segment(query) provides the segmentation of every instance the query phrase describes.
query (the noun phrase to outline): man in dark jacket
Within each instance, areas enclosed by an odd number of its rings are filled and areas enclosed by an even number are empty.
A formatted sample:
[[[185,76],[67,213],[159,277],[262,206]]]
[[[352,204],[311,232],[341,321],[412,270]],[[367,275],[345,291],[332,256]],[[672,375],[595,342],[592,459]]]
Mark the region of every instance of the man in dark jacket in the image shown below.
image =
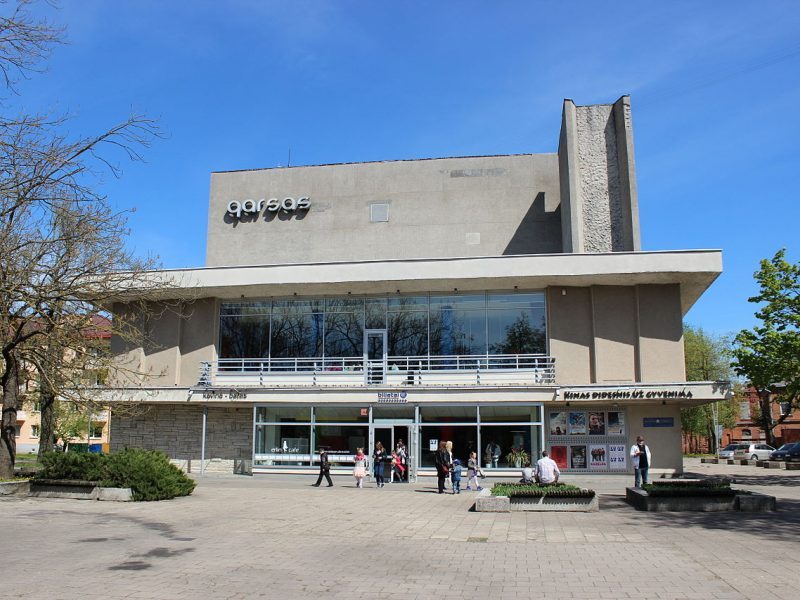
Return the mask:
[[[327,479],[328,487],[332,487],[333,485],[330,475],[330,464],[327,453],[324,449],[320,448],[319,453],[320,466],[320,470],[317,482],[311,485],[319,487],[323,477],[323,476]]]

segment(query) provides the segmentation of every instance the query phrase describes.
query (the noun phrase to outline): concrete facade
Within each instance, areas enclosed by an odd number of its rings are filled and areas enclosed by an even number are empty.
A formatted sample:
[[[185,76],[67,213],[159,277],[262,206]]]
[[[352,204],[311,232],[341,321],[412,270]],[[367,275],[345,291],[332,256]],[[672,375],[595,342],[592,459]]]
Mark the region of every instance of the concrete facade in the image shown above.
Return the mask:
[[[115,394],[153,406],[149,413],[113,420],[112,449],[132,445],[165,449],[176,460],[197,459],[202,444],[206,459],[245,460],[254,456],[254,407],[297,405],[376,407],[381,393],[400,394],[416,407],[518,405],[540,408],[541,443],[549,444],[548,411],[624,411],[625,431],[613,440],[596,438],[597,444],[629,445],[644,429],[655,458],[653,467],[668,472],[681,471],[680,407],[724,398],[726,386],[685,380],[681,318],[722,271],[721,252],[710,250],[641,252],[630,103],[624,96],[610,105],[580,106],[565,100],[557,152],[553,153],[342,164],[215,173],[211,176],[206,267],[160,272],[174,301],[156,304],[145,325],[153,343],[147,347],[129,347],[118,338],[111,344],[121,363]],[[223,303],[281,303],[306,299],[385,299],[412,296],[513,293],[542,293],[546,317],[544,353],[522,357],[537,366],[500,370],[487,351],[482,367],[465,355],[465,366],[451,372],[412,366],[399,377],[381,374],[380,383],[368,380],[353,357],[332,370],[322,355],[278,377],[265,357],[241,357],[237,380],[221,369],[220,316]],[[114,310],[126,312],[136,291],[121,292]],[[580,437],[558,443],[580,445]],[[362,370],[369,367],[365,351]]]

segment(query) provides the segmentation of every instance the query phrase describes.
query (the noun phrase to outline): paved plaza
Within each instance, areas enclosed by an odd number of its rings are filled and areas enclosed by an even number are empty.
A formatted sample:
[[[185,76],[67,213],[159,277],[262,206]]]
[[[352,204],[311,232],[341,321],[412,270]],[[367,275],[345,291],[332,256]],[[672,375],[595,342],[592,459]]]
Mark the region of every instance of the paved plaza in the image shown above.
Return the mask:
[[[71,500],[0,498],[0,519],[4,533],[0,596],[7,598],[343,598],[440,599],[483,598],[666,598],[794,600],[800,596],[800,471],[768,470],[751,466],[706,465],[687,458],[686,471],[701,475],[730,474],[740,487],[777,496],[779,512],[766,514],[730,513],[641,513],[624,504],[624,488],[633,476],[565,477],[567,481],[594,488],[602,495],[599,513],[524,513],[492,514],[471,512],[475,494],[445,495],[435,494],[435,480],[424,479],[418,484],[356,489],[349,477],[335,477],[335,488],[314,488],[311,476],[203,476],[192,496],[162,503],[118,503]]]

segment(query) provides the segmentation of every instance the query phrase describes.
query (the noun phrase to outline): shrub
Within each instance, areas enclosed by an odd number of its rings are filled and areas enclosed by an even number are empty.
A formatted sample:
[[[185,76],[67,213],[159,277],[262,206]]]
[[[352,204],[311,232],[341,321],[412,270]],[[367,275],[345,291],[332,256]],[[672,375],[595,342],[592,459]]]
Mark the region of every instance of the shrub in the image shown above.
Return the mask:
[[[197,484],[171,463],[166,455],[160,452],[137,449],[126,449],[110,455],[73,453],[48,453],[43,459],[42,469],[36,473],[36,479],[53,479],[95,481],[106,487],[116,487],[131,488],[134,500],[146,501],[167,499],[191,494]]]
[[[78,480],[100,482],[107,478],[106,456],[101,454],[48,452],[42,459],[42,466],[35,475],[35,479],[47,479]]]
[[[641,487],[652,497],[730,497],[736,495],[737,492],[731,488],[729,482],[721,482],[710,481],[706,482],[684,482],[671,484],[667,482],[656,484],[646,484]]]
[[[583,489],[576,486],[561,483],[546,485],[530,484],[508,483],[498,483],[493,486],[491,493],[495,496],[522,497],[539,497],[586,498],[590,498],[595,496],[595,490]]]
[[[167,499],[191,494],[197,484],[170,462],[167,456],[161,452],[136,449],[126,449],[108,456],[108,478],[105,483],[113,487],[127,487],[131,488],[134,500],[143,500],[147,501]]]

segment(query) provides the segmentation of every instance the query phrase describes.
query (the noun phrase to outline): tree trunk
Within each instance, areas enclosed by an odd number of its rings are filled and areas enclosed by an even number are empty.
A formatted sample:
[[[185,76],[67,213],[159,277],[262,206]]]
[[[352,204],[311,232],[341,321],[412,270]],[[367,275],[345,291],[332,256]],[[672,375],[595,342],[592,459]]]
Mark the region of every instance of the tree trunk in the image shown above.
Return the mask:
[[[16,354],[12,351],[3,351],[3,357],[6,364],[2,378],[2,416],[0,434],[0,478],[8,479],[13,478],[14,468],[16,457],[16,428],[18,404],[18,363]]]
[[[55,397],[51,389],[43,390],[40,395],[40,439],[38,457],[40,461],[46,453],[53,451],[55,442],[54,435],[55,407]]]
[[[765,434],[765,442],[771,446],[775,446],[775,441],[773,431],[772,413],[769,390],[765,390],[759,393],[759,398],[761,414],[762,428]]]

